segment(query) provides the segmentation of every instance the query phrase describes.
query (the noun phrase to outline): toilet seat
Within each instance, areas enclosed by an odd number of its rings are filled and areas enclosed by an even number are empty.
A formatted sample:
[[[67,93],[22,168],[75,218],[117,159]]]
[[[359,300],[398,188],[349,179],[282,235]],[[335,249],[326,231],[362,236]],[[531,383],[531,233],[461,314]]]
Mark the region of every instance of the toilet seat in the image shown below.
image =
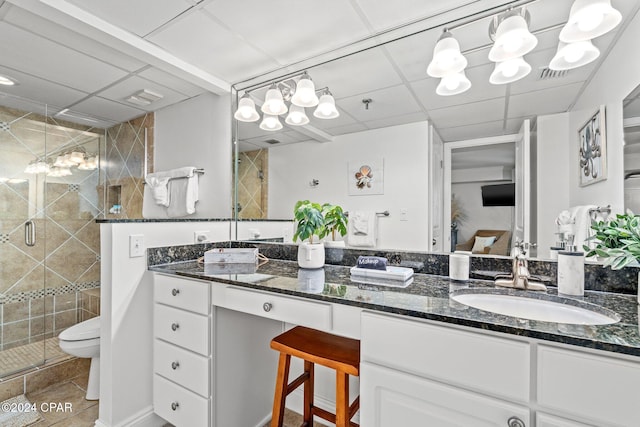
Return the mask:
[[[77,324],[66,329],[59,334],[59,339],[65,341],[81,341],[99,338],[100,336],[100,317],[98,316]]]

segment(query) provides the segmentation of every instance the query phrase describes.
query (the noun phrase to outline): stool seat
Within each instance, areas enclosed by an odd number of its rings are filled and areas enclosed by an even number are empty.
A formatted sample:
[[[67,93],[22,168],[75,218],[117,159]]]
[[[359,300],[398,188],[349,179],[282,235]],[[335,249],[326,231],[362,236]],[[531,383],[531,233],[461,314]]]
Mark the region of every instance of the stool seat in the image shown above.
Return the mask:
[[[360,344],[359,340],[339,336],[306,327],[297,326],[272,339],[270,347],[280,352],[272,417],[271,427],[282,427],[283,421],[286,396],[303,384],[304,385],[303,426],[311,427],[313,423],[313,417],[318,416],[333,423],[338,427],[357,427],[358,425],[350,421],[359,408],[359,396],[349,405],[349,386],[348,375],[359,376]],[[316,363],[336,371],[336,414],[331,413],[314,405],[314,367]],[[289,376],[290,360],[292,356],[300,358],[304,361],[304,372],[289,384],[288,380]]]
[[[271,342],[272,349],[336,370],[355,376],[359,376],[360,346],[360,341],[327,333],[306,327],[298,326],[274,338]]]

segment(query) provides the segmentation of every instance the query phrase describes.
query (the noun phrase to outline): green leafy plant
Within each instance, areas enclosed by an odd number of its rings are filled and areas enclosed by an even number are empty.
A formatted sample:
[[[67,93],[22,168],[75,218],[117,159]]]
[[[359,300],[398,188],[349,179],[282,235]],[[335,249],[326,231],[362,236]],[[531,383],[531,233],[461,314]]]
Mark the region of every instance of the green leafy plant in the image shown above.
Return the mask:
[[[317,236],[320,239],[327,235],[321,204],[311,202],[308,200],[301,200],[296,203],[294,209],[294,217],[297,222],[296,230],[293,236],[293,241],[296,241],[298,238],[303,241],[308,239],[310,243],[313,243],[313,236]]]
[[[620,269],[635,261],[640,260],[640,217],[629,211],[625,214],[617,214],[615,218],[608,221],[599,221],[590,226],[596,233],[586,240],[595,240],[596,244],[593,249],[584,244],[583,248],[587,253],[586,257],[596,256],[604,258],[604,265],[609,266],[615,270]]]
[[[326,203],[322,205],[322,212],[324,219],[324,223],[326,234],[331,234],[331,239],[335,240],[337,231],[342,236],[347,235],[347,224],[348,220],[341,206]]]

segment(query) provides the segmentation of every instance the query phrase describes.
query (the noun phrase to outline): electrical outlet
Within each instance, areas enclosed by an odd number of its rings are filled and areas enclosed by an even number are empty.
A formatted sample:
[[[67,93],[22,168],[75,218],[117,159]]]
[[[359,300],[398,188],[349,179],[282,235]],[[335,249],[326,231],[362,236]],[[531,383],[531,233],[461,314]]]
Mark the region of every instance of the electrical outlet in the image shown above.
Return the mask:
[[[408,221],[408,209],[404,208],[402,208],[398,211],[400,212],[399,219],[401,221]]]
[[[140,235],[129,235],[129,242],[130,243],[129,250],[129,257],[131,258],[144,256],[145,249],[144,244],[144,235],[138,234]]]
[[[211,233],[208,229],[204,231],[195,231],[194,234],[194,243],[201,243],[210,242],[211,240]]]

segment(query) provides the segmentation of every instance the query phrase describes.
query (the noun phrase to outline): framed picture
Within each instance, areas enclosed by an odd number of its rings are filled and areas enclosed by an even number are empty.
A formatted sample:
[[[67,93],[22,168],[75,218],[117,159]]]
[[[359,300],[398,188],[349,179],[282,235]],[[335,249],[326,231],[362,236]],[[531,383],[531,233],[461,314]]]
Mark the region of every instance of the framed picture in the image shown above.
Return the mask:
[[[348,172],[347,176],[348,192],[349,195],[365,195],[384,194],[384,177],[383,158],[372,158],[348,162]]]
[[[579,141],[579,182],[580,186],[585,186],[607,179],[606,133],[605,108],[603,104],[599,109],[578,131]]]

